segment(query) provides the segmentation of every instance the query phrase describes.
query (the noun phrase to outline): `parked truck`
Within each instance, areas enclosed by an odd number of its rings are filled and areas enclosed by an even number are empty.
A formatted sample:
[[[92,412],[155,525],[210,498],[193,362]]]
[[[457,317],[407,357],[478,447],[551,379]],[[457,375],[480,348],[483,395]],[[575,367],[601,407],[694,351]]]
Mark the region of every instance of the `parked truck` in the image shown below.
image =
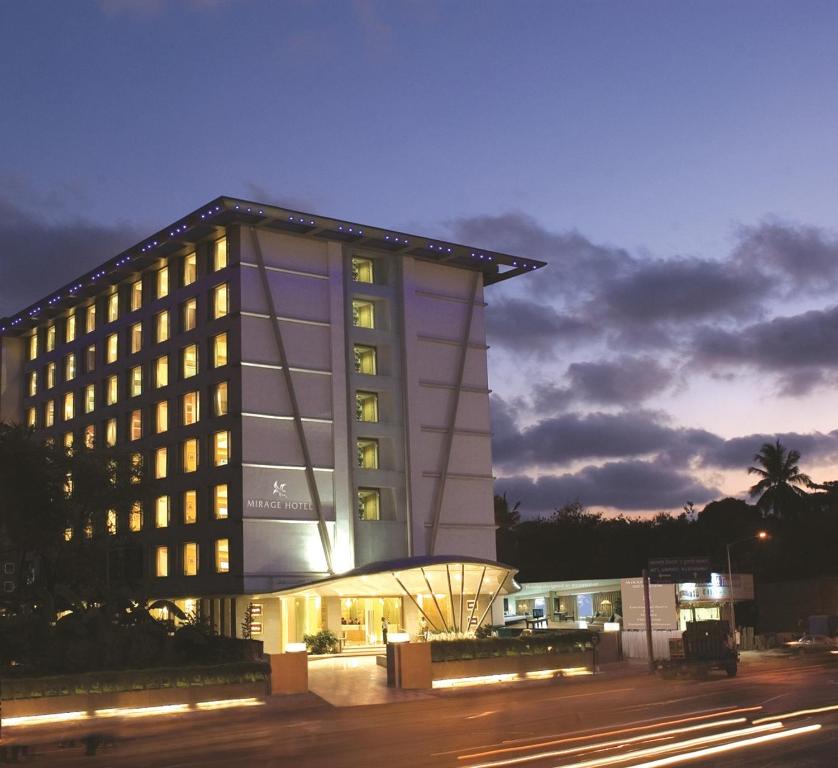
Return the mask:
[[[670,640],[670,659],[659,664],[659,668],[664,677],[674,677],[680,675],[696,677],[704,677],[714,670],[724,671],[731,678],[737,674],[739,656],[727,622],[718,620],[706,620],[688,623],[680,639]]]

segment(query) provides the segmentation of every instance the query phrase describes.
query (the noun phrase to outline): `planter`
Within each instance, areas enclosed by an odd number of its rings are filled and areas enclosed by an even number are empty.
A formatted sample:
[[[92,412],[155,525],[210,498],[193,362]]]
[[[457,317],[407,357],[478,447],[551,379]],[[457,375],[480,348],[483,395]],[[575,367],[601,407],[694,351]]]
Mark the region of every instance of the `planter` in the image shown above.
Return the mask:
[[[532,655],[508,656],[437,662],[432,663],[432,680],[454,679],[502,674],[517,674],[521,675],[531,672],[553,669],[582,668],[593,670],[593,655],[591,651],[573,652]]]

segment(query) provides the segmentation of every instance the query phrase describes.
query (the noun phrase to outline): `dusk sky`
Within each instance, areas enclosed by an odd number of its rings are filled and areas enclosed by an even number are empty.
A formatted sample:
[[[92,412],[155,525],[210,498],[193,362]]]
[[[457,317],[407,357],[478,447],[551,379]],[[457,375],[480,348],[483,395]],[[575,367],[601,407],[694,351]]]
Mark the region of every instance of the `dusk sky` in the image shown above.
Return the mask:
[[[217,195],[232,195],[543,259],[548,268],[488,289],[496,486],[532,516],[574,500],[610,512],[680,511],[683,503],[744,494],[750,482],[745,470],[762,442],[778,438],[803,453],[802,468],[819,481],[838,479],[838,243],[835,197],[838,186],[838,3],[805,1],[607,2],[220,0],[34,0],[0,3],[0,316],[13,312]]]

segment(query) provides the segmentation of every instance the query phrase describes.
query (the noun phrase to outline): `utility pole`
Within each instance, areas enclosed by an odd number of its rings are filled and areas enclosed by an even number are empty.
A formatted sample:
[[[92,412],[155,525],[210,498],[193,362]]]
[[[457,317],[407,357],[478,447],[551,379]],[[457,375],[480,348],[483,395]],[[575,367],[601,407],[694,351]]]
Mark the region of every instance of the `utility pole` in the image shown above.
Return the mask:
[[[655,665],[652,630],[652,623],[650,602],[650,594],[649,573],[647,569],[642,570],[645,613],[646,632],[649,672],[654,673],[655,669]]]

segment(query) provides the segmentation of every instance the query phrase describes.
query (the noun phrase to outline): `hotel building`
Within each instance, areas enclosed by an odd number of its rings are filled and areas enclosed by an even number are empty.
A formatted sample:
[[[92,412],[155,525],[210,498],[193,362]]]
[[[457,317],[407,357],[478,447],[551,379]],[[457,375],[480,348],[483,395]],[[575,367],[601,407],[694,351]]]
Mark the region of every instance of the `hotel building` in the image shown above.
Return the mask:
[[[0,420],[20,422],[65,445],[100,444],[126,449],[142,460],[147,480],[131,509],[115,510],[102,532],[142,552],[144,586],[150,596],[175,599],[188,610],[200,610],[225,635],[241,634],[245,614],[269,652],[321,628],[332,628],[348,644],[380,643],[381,627],[414,633],[425,628],[465,632],[501,613],[493,599],[514,589],[514,571],[495,563],[484,287],[538,269],[543,262],[222,196],[13,316],[0,320]]]

